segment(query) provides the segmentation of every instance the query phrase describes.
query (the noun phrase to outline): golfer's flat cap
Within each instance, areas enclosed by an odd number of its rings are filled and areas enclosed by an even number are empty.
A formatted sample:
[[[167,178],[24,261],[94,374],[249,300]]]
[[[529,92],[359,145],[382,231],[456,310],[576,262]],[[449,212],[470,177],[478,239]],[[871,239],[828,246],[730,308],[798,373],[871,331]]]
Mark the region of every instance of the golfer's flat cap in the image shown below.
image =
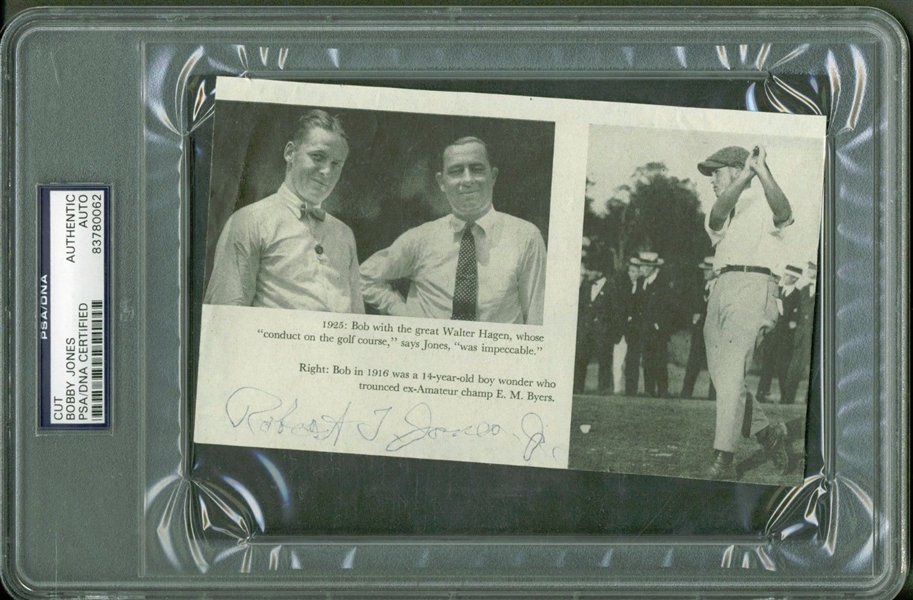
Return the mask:
[[[698,164],[698,169],[700,173],[706,176],[710,176],[717,169],[728,166],[742,168],[749,156],[749,150],[736,146],[722,148],[702,162]]]

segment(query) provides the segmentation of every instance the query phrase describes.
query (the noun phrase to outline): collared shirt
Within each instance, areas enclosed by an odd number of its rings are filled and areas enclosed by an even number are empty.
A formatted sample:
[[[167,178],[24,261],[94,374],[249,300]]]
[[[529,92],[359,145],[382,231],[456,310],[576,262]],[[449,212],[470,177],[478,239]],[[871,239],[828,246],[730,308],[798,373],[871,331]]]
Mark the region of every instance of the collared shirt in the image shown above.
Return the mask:
[[[451,214],[405,232],[389,247],[376,253],[361,265],[364,300],[385,314],[451,319],[456,270],[462,233],[467,224]],[[478,267],[478,293],[477,320],[487,322],[543,324],[546,250],[541,233],[533,224],[513,216],[498,212],[493,208],[473,224],[471,231],[475,242]],[[391,287],[390,282],[398,279],[410,279],[409,293],[405,300]]]
[[[597,280],[593,282],[590,292],[590,299],[592,303],[596,298],[604,286],[606,282],[606,277],[602,277]]]
[[[643,281],[643,288],[644,290],[655,281],[660,271],[656,269],[647,277]]]
[[[774,217],[762,190],[749,187],[743,191],[735,206],[734,214],[728,217],[719,231],[714,231],[710,226],[710,211],[705,215],[705,228],[716,250],[714,260],[714,267],[717,271],[728,265],[765,267],[773,270],[781,261],[780,256],[783,252],[782,230],[793,222],[792,218],[778,226],[774,223]]]
[[[794,285],[797,290],[806,291],[809,296],[814,296],[816,287],[816,279],[812,280],[804,276],[801,276]]]
[[[306,211],[306,205],[284,183],[276,193],[237,211],[229,218],[218,240],[212,273],[204,300],[205,303],[350,313],[364,313],[354,235],[349,227],[328,213],[322,222]]]

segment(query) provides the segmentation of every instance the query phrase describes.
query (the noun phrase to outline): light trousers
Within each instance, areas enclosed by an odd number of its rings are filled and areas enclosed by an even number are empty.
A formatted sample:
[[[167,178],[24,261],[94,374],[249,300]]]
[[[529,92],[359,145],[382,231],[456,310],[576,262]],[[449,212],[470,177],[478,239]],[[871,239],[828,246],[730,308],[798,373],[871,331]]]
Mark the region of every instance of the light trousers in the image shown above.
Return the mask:
[[[627,351],[627,342],[623,336],[618,343],[614,345],[613,352],[613,381],[615,394],[622,394],[624,387],[624,363]]]
[[[756,348],[764,333],[773,327],[778,317],[777,299],[779,291],[775,280],[770,276],[758,273],[728,272],[721,274],[709,297],[704,333],[707,355],[708,369],[717,392],[716,407],[716,427],[714,447],[718,451],[735,452],[740,438],[752,436],[770,424],[762,407],[747,390],[746,377]]]

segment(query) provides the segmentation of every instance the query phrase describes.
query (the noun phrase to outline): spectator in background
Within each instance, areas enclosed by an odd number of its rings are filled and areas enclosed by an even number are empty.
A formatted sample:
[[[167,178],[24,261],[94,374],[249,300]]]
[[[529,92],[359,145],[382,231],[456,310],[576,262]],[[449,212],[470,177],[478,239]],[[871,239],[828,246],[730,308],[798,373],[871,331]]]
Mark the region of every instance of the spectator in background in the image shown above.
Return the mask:
[[[646,395],[653,397],[668,397],[668,343],[672,332],[673,294],[671,287],[660,268],[665,262],[654,252],[640,252],[639,257],[641,265],[642,286],[640,329],[645,390]]]
[[[612,309],[615,315],[619,336],[612,349],[613,357],[612,362],[614,390],[615,395],[624,394],[625,378],[625,364],[628,347],[628,343],[626,339],[626,332],[628,328],[628,306],[632,299],[632,290],[636,290],[636,285],[639,275],[639,267],[630,265],[626,269],[625,276],[619,275],[616,280],[615,293],[615,304]]]
[[[629,259],[627,271],[629,283],[620,292],[624,320],[623,331],[627,347],[624,361],[625,383],[625,395],[634,396],[638,395],[640,375],[640,366],[642,351],[642,338],[640,328],[640,324],[642,308],[642,298],[641,261],[639,257],[635,256]]]
[[[794,335],[800,319],[800,294],[795,285],[802,274],[802,269],[794,265],[786,265],[780,283],[780,297],[778,301],[780,316],[776,325],[764,338],[763,343],[761,373],[756,395],[758,402],[769,402],[770,389],[773,377],[779,379],[781,404],[788,394],[789,386],[788,372],[794,347]]]
[[[588,365],[595,359],[598,369],[598,392],[602,394],[612,393],[614,387],[613,370],[613,350],[622,335],[617,308],[618,298],[614,282],[600,271],[586,270],[579,292],[576,353],[575,359],[574,388],[575,393],[584,393]]]
[[[696,304],[694,313],[692,315],[691,340],[687,365],[680,397],[691,399],[698,374],[707,367],[703,329],[705,324],[708,300],[715,281],[715,275],[712,256],[708,256],[698,266],[702,270],[704,282],[700,299]],[[708,399],[715,399],[715,389],[711,380],[708,392]]]
[[[795,402],[799,384],[804,379],[808,378],[811,370],[811,356],[814,327],[816,300],[817,264],[809,262],[801,279],[797,282],[798,308],[798,321],[793,338],[792,354],[787,373],[787,384],[782,386],[781,404],[791,404]]]

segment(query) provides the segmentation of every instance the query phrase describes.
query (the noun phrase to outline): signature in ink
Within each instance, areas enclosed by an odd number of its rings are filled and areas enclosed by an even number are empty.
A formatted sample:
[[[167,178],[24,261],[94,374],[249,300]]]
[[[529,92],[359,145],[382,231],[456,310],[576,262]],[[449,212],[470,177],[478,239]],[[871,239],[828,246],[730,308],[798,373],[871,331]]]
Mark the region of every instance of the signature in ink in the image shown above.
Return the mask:
[[[424,439],[435,440],[445,438],[471,437],[478,438],[489,436],[497,436],[503,431],[501,426],[497,423],[481,422],[460,427],[452,428],[434,425],[432,421],[432,409],[427,403],[422,402],[412,407],[403,418],[404,422],[413,428],[404,433],[396,436],[386,446],[387,452],[395,452]]]
[[[244,386],[237,389],[228,396],[225,405],[225,413],[233,429],[245,428],[254,435],[287,435],[330,443],[335,446],[348,435],[366,442],[387,441],[384,449],[392,454],[424,440],[436,441],[450,439],[471,440],[501,436],[512,438],[522,449],[524,462],[530,462],[541,452],[547,452],[544,421],[536,412],[525,413],[519,423],[519,430],[512,431],[495,422],[481,421],[463,425],[443,425],[435,422],[432,408],[428,403],[420,402],[406,412],[402,420],[406,427],[405,431],[388,438],[384,428],[393,407],[373,408],[354,407],[351,402],[347,403],[338,415],[322,414],[308,418],[306,400],[299,397],[289,402],[276,395],[255,387]],[[551,453],[554,460],[556,448],[551,448]]]
[[[326,414],[310,419],[294,416],[301,407],[297,397],[286,408],[286,402],[280,397],[255,387],[241,387],[234,391],[226,400],[225,411],[231,425],[235,428],[246,426],[250,432],[256,434],[260,433],[281,435],[287,433],[297,437],[305,437],[320,441],[332,440],[334,446],[338,443],[347,425],[354,425],[354,429],[363,440],[373,442],[377,437],[386,418],[392,407],[372,410],[372,416],[367,420],[347,419],[352,403],[348,403],[339,417]]]
[[[524,415],[521,421],[521,429],[527,440],[523,455],[524,461],[529,462],[532,458],[536,451],[545,445],[544,425],[541,418],[538,414],[530,412]]]

